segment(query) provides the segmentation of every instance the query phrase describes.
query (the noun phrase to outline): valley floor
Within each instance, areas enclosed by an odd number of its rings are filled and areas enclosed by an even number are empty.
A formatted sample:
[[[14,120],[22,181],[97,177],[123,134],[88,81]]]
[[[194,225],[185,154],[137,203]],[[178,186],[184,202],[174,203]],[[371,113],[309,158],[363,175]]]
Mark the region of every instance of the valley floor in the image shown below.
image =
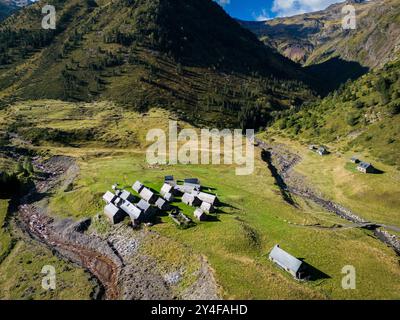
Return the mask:
[[[102,204],[101,195],[116,182],[129,190],[134,181],[139,180],[155,190],[160,190],[165,175],[173,174],[176,178],[197,177],[215,192],[225,205],[212,221],[198,223],[195,227],[184,230],[178,229],[168,216],[161,216],[158,224],[132,232],[132,239],[143,233],[151,233],[151,239],[140,246],[140,255],[150,259],[158,273],[164,276],[178,270],[184,274],[174,293],[178,295],[190,289],[199,270],[199,263],[189,264],[185,261],[207,261],[208,271],[215,279],[220,297],[230,299],[400,299],[400,275],[399,258],[393,250],[374,236],[373,232],[359,227],[323,209],[311,201],[292,195],[294,205],[285,201],[273,175],[261,156],[261,150],[256,151],[255,172],[248,176],[236,176],[234,166],[191,165],[149,166],[146,161],[144,139],[140,134],[155,126],[165,127],[170,117],[156,110],[140,118],[142,126],[130,135],[137,136],[138,144],[122,148],[95,142],[65,146],[49,142],[45,145],[29,146],[35,150],[46,153],[47,157],[62,155],[75,158],[79,167],[79,174],[71,184],[54,190],[50,195],[49,202],[43,205],[50,216],[58,220],[67,218],[76,221],[92,217],[92,224],[86,234],[109,234],[118,233],[122,226],[111,227],[101,221]],[[283,144],[302,158],[293,170],[305,176],[308,183],[326,197],[349,208],[365,219],[379,223],[395,226],[400,226],[398,211],[399,173],[393,168],[381,166],[385,174],[370,176],[358,174],[347,163],[347,155],[332,154],[323,158],[309,152],[307,148],[292,141],[277,140],[269,142]],[[2,298],[89,298],[94,288],[89,275],[76,265],[68,263],[58,256],[46,255],[51,252],[32,240],[18,240],[25,241],[36,250],[45,250],[42,260],[34,261],[39,265],[48,261],[67,266],[61,277],[69,278],[71,273],[79,274],[76,285],[66,280],[69,286],[60,288],[60,293],[54,297],[41,293],[40,282],[41,276],[38,267],[28,275],[19,270],[12,275],[8,272],[1,272],[0,283]],[[316,269],[314,281],[300,283],[268,261],[268,252],[277,244]],[[0,265],[0,269],[11,270],[11,263],[25,263],[23,257],[32,251],[17,242]],[[49,112],[41,122],[41,126],[50,127],[56,122],[59,130],[75,130],[70,127],[75,120]],[[355,266],[357,274],[356,290],[343,290],[342,285],[342,268],[349,265]],[[12,288],[17,286],[16,276],[23,285],[29,284],[37,294],[28,295]],[[188,216],[193,217],[192,209],[177,203]],[[34,124],[35,108],[30,109],[25,106],[22,111],[30,113]],[[119,131],[129,125],[129,121],[122,122]]]

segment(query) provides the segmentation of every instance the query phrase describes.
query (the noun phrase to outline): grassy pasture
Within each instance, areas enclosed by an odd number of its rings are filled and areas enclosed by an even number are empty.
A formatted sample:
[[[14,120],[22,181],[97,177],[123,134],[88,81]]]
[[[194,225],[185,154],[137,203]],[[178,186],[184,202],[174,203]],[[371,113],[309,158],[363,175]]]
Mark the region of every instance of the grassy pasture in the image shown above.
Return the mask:
[[[330,155],[322,157],[308,150],[306,145],[291,141],[287,139],[274,137],[276,141],[284,143],[302,156],[303,160],[295,168],[296,171],[306,176],[308,181],[314,186],[325,194],[329,198],[348,207],[365,219],[369,219],[375,222],[400,226],[400,216],[398,210],[400,206],[400,172],[393,167],[377,161],[369,153],[337,152],[333,144],[331,150],[333,151]],[[370,162],[378,169],[383,171],[383,174],[363,174],[356,170],[356,165],[350,163],[350,159],[354,155],[365,161]]]
[[[8,204],[9,200],[1,198],[0,204],[0,299],[60,299],[64,300],[75,299],[89,299],[91,294],[93,285],[90,280],[88,274],[82,269],[62,260],[57,257],[48,249],[41,246],[33,245],[30,241],[17,240],[11,236],[9,229],[4,228],[4,219],[7,212]],[[40,273],[44,265],[50,265],[55,267],[56,273],[56,289],[48,291],[44,290],[41,285],[42,278],[46,275]]]
[[[217,280],[222,289],[225,298],[262,299],[307,299],[342,298],[346,299],[371,298],[399,298],[400,288],[395,280],[400,274],[397,259],[391,250],[379,242],[371,238],[367,232],[354,229],[323,229],[299,226],[294,224],[312,225],[318,223],[331,226],[333,222],[338,222],[337,218],[309,205],[302,210],[295,209],[283,202],[273,181],[265,166],[257,155],[255,174],[241,178],[236,176],[232,166],[172,166],[148,167],[143,154],[139,153],[128,154],[94,158],[80,162],[81,172],[72,192],[60,192],[53,197],[50,206],[55,214],[65,217],[81,218],[94,215],[102,211],[101,195],[114,183],[118,182],[129,190],[132,183],[138,179],[150,187],[159,190],[164,175],[173,174],[178,178],[192,176],[199,177],[205,185],[215,188],[216,193],[222,201],[232,207],[222,207],[223,212],[216,215],[214,221],[198,223],[196,227],[186,230],[178,230],[168,216],[161,217],[161,223],[155,225],[152,229],[172,240],[188,245],[196,253],[206,256],[215,272]],[[308,283],[301,283],[296,281],[269,262],[266,255],[277,242],[283,247],[331,277]],[[349,291],[341,289],[342,267],[349,264],[354,265],[360,274],[357,290]],[[193,209],[182,204],[177,204],[188,216],[193,217]],[[181,255],[177,250],[176,259]],[[175,259],[173,254],[169,259]]]
[[[39,101],[19,104],[7,110],[16,122],[18,112],[31,118],[28,127],[38,128],[43,131],[53,127],[66,131],[75,130],[78,110],[83,109],[80,125],[103,130],[101,135],[95,135],[93,140],[88,142],[76,141],[73,145],[63,144],[48,141],[32,148],[46,151],[50,154],[62,154],[76,157],[80,168],[80,173],[71,191],[65,192],[61,190],[52,195],[49,206],[52,213],[60,217],[78,219],[95,216],[103,210],[102,194],[117,182],[129,190],[135,180],[139,180],[155,190],[160,190],[164,175],[173,174],[176,178],[199,177],[203,184],[211,188],[226,205],[211,221],[198,223],[195,227],[185,230],[178,229],[167,215],[160,217],[160,222],[151,228],[162,235],[162,239],[150,242],[144,250],[150,255],[169,264],[177,264],[186,256],[184,251],[188,248],[195,254],[205,256],[214,270],[217,281],[225,298],[258,299],[399,299],[400,293],[398,259],[390,248],[372,238],[369,232],[356,229],[328,227],[344,222],[334,215],[325,212],[311,203],[298,199],[299,208],[294,208],[283,201],[278,188],[257,151],[254,174],[247,176],[236,176],[234,165],[193,165],[149,166],[145,158],[146,143],[145,136],[150,128],[167,129],[169,119],[174,117],[164,111],[152,110],[143,116],[125,109],[117,124],[109,121],[111,114],[118,114],[115,106],[105,104],[73,104],[48,101]],[[308,283],[297,282],[266,259],[270,250],[277,243],[294,255],[301,258],[328,276]],[[314,163],[316,170],[308,174],[325,193],[335,178],[335,174],[325,168],[339,168],[345,175],[352,176],[352,172],[346,170],[344,158],[323,157],[324,165],[318,164],[321,158],[307,153],[296,171],[310,169],[310,165],[304,167],[304,163]],[[341,286],[341,270],[346,265],[355,265],[357,272],[357,290],[343,290]],[[120,143],[126,138],[121,133],[130,129],[135,137],[122,147]],[[188,216],[193,217],[193,209],[180,203],[176,203]],[[42,104],[49,104],[48,112],[44,114],[40,112]],[[110,144],[101,138],[106,134],[112,137]],[[392,221],[392,213],[387,212],[385,220]],[[166,246],[176,248],[172,250],[155,250]],[[387,179],[388,175],[381,175],[375,179]],[[301,152],[301,146],[289,145]],[[191,127],[181,121],[180,127]],[[359,179],[374,178],[360,175]],[[385,172],[389,172],[390,168],[382,167]],[[334,166],[336,160],[341,166]],[[10,279],[9,286],[15,281]],[[161,263],[160,268],[167,267]]]

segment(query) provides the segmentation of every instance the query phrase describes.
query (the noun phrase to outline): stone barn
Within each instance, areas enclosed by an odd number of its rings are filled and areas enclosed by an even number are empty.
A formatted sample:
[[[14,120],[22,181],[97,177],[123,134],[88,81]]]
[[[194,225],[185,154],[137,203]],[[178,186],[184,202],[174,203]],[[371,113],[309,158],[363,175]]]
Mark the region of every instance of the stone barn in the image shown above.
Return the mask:
[[[125,190],[118,190],[116,193],[117,196],[122,199],[130,202],[134,202],[135,201],[135,197],[129,192]]]
[[[153,204],[157,201],[158,197],[149,189],[145,187],[145,188],[142,189],[140,193],[140,197],[144,200],[151,204]]]
[[[192,190],[192,191],[195,190],[199,191],[201,188],[200,182],[199,179],[195,178],[187,178],[185,179],[184,180],[184,187],[193,189]],[[186,190],[185,192],[187,192]]]
[[[200,207],[203,211],[207,213],[211,213],[215,212],[215,209],[213,205],[207,202],[205,202],[203,201]]]
[[[164,184],[161,189],[160,192],[161,196],[163,196],[163,198],[166,194],[170,193],[173,194],[174,192],[174,186],[169,185],[171,184],[164,183]]]
[[[206,202],[214,206],[218,204],[218,198],[214,195],[203,192],[194,192],[191,194],[199,198],[201,201]]]
[[[168,202],[164,199],[160,197],[159,197],[155,203],[155,206],[159,208],[162,211],[166,211],[170,209],[170,206]]]
[[[322,156],[325,155],[327,155],[329,153],[327,149],[327,148],[321,146],[321,147],[318,148],[317,153]]]
[[[200,199],[195,196],[191,194],[185,193],[182,197],[182,202],[190,206],[200,206],[202,202]]]
[[[120,205],[120,209],[121,209],[126,213],[129,215],[133,224],[137,224],[141,217],[142,211],[137,207],[133,204],[128,201],[124,201],[123,199],[123,203]]]
[[[140,181],[136,181],[133,185],[132,188],[135,192],[140,193],[144,187],[144,186]]]
[[[119,208],[113,204],[111,203],[110,203],[106,205],[104,209],[104,213],[110,221],[111,223],[115,224],[119,223],[124,220],[125,216],[126,218],[126,213],[124,212]]]
[[[201,221],[205,221],[207,220],[207,216],[205,212],[199,208],[197,208],[194,213],[194,217],[195,216],[197,220]]]
[[[164,183],[169,185],[174,186],[176,185],[176,180],[175,182],[174,176],[170,175],[171,176],[165,176],[164,181]]]
[[[103,195],[103,199],[107,204],[112,203],[113,203],[117,196],[113,193],[109,191],[108,191]]]
[[[152,206],[148,202],[144,200],[140,200],[136,205],[138,208],[142,210],[143,214],[143,219],[148,220],[150,220],[156,213],[156,209]]]
[[[304,265],[302,261],[291,255],[282,249],[277,244],[272,250],[269,255],[269,259],[281,268],[291,274],[294,278],[299,279],[304,279],[305,275]]]
[[[171,202],[173,202],[175,199],[173,194],[171,193],[166,193],[163,197],[166,201]]]
[[[357,170],[361,172],[366,174],[369,173],[373,173],[375,172],[375,168],[373,167],[371,163],[362,162],[361,161],[357,167]]]

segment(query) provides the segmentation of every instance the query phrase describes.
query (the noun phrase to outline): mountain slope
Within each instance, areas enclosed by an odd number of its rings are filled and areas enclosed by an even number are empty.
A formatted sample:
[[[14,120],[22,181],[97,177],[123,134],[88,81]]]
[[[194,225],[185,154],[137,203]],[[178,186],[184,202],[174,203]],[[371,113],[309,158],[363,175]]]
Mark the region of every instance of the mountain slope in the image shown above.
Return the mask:
[[[285,112],[279,116],[279,120],[275,123],[275,128],[290,136],[298,138],[310,143],[329,143],[345,150],[362,151],[370,154],[380,161],[395,166],[400,169],[400,55],[395,61],[388,63],[383,68],[372,71],[353,82],[349,82],[334,93],[317,103],[308,104],[296,112]]]
[[[322,11],[262,22],[240,22],[244,26],[254,32],[264,43],[293,60],[306,65],[318,64],[337,57],[343,60],[357,62],[361,65],[372,68],[382,66],[393,59],[400,46],[400,2],[396,0],[383,0],[359,1],[350,0],[345,3],[334,4]],[[342,20],[344,16],[341,12],[344,5],[349,3],[356,8],[357,25],[355,30],[342,30]]]
[[[32,4],[32,1],[28,0],[0,0],[0,22],[7,18],[9,16],[13,13],[18,10],[22,7]]]
[[[10,15],[16,10],[19,8],[14,4],[11,2],[3,0],[0,0],[0,21],[4,20],[6,18]]]
[[[207,125],[213,123],[223,126],[240,124],[244,127],[256,127],[265,123],[271,111],[297,105],[306,100],[313,99],[313,95],[301,81],[311,81],[298,65],[267,48],[250,32],[242,28],[215,3],[209,0],[174,1],[170,0],[128,0],[106,1],[53,0],[45,3],[55,4],[57,11],[57,27],[55,31],[41,29],[41,2],[24,9],[0,25],[0,96],[4,102],[17,98],[30,99],[45,98],[71,100],[112,100],[132,106],[144,111],[153,106],[159,106],[173,110],[182,118]]]

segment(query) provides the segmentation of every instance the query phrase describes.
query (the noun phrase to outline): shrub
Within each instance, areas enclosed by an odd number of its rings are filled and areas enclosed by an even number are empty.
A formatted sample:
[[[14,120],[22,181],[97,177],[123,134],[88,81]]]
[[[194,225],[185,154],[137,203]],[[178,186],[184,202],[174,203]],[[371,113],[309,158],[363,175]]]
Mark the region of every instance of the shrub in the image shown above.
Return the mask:
[[[351,126],[355,126],[358,122],[359,116],[352,114],[350,114],[347,118],[347,124]]]
[[[399,101],[394,101],[388,104],[388,111],[390,115],[396,115],[400,113],[400,101],[398,100]]]
[[[360,109],[364,107],[364,103],[362,101],[358,100],[355,102],[354,101],[354,106],[355,108]]]

